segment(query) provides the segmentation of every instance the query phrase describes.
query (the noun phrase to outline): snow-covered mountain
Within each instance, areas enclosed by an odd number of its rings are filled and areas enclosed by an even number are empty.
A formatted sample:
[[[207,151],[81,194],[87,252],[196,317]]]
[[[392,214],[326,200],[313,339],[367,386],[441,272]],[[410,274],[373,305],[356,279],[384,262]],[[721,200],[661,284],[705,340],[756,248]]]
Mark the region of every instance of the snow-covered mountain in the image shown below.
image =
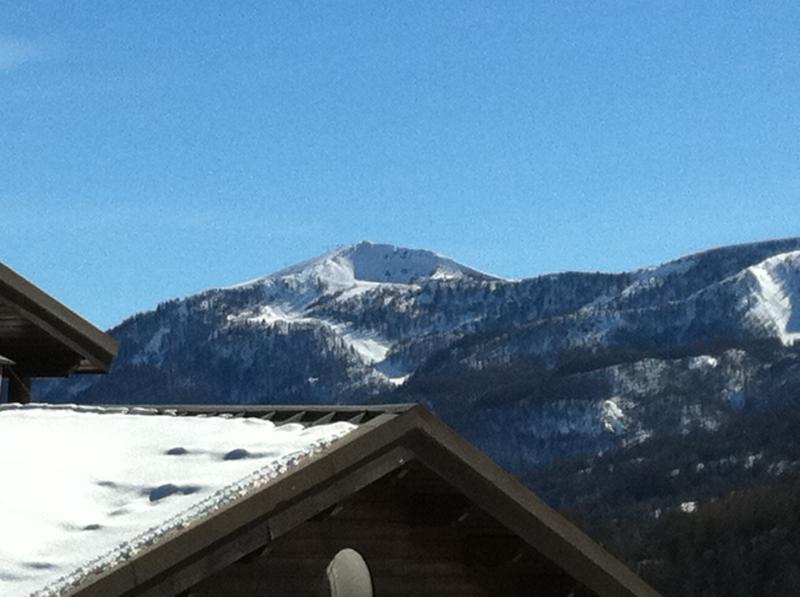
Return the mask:
[[[443,281],[480,283],[500,280],[430,251],[409,249],[364,241],[282,270],[274,274],[220,291],[261,297],[256,302],[249,302],[236,312],[226,314],[227,326],[244,326],[251,324],[262,327],[276,327],[282,329],[287,326],[303,325],[321,328],[333,341],[356,355],[361,364],[372,368],[378,379],[395,383],[403,382],[404,376],[390,367],[382,367],[393,344],[391,333],[384,333],[372,326],[356,325],[336,313],[370,298],[385,291],[394,296],[412,294],[429,281]]]
[[[121,341],[121,351],[110,376],[69,380],[42,388],[44,398],[55,401],[139,403],[168,402],[307,403],[415,400],[427,403],[503,462],[515,468],[642,441],[661,433],[682,435],[696,428],[712,429],[732,414],[782,395],[800,383],[795,364],[795,343],[800,336],[800,238],[715,249],[624,274],[565,272],[514,281],[490,275],[431,252],[366,242],[348,246],[265,277],[161,304],[155,310],[132,316],[110,332]]]

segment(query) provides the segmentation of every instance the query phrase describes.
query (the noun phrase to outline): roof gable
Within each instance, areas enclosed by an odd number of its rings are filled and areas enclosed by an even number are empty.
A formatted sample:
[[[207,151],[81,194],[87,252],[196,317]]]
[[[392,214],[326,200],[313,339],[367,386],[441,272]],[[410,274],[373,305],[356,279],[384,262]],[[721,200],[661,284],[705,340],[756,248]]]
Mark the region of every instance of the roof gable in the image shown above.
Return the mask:
[[[421,406],[394,406],[383,412],[371,409],[368,420],[337,442],[332,449],[309,459],[290,473],[228,505],[202,521],[183,529],[77,590],[79,596],[121,595],[133,591],[145,595],[177,594],[247,555],[264,547],[265,541],[274,541],[306,521],[410,462],[417,461],[430,469],[518,536],[596,594],[604,596],[655,596],[659,594],[579,530]],[[340,412],[322,407],[302,407],[288,417],[311,420],[343,416]],[[257,408],[225,409],[242,416],[257,414]],[[286,416],[290,410],[260,407]],[[356,408],[344,411],[345,415],[359,412]]]
[[[24,278],[0,262],[0,354],[15,362],[18,373],[27,377],[63,376],[73,371],[92,373],[104,373],[110,370],[112,361],[118,351],[118,343],[112,338]]]

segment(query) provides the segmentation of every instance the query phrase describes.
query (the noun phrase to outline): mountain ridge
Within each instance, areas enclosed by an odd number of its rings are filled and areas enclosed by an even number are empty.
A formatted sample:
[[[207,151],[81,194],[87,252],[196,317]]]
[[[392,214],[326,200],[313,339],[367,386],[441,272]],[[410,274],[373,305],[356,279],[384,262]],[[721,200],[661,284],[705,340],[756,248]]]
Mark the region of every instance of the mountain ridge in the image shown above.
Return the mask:
[[[647,394],[663,393],[670,384],[681,386],[670,394],[671,408],[688,408],[686,418],[701,426],[708,417],[721,421],[758,392],[745,390],[732,371],[744,366],[753,379],[764,377],[768,362],[747,355],[791,351],[797,333],[800,280],[800,237],[711,249],[654,266],[621,273],[565,272],[512,280],[486,274],[433,252],[365,241],[344,247],[254,280],[161,303],[156,309],[136,314],[110,331],[123,344],[113,372],[104,378],[69,380],[45,387],[48,400],[88,402],[293,402],[332,403],[411,399],[422,402],[466,425],[472,403],[472,388],[461,388],[455,378],[471,379],[473,388],[485,387],[481,372],[508,371],[507,379],[525,379],[518,399],[503,398],[504,407],[479,402],[515,430],[518,445],[547,438],[550,444],[520,461],[493,439],[476,439],[501,460],[523,466],[620,445],[658,432],[681,433],[681,416],[655,412]],[[692,385],[703,381],[709,388],[699,399],[691,398]],[[444,393],[430,389],[445,378],[452,388]],[[565,433],[545,430],[552,418]]]

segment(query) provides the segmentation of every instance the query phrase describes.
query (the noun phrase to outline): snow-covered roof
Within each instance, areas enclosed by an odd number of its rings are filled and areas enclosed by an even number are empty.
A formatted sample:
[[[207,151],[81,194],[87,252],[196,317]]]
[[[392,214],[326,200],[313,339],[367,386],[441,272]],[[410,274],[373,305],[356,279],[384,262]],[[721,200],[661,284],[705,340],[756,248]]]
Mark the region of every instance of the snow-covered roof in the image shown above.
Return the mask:
[[[357,426],[344,421],[310,426],[294,423],[278,425],[266,419],[223,416],[170,416],[151,409],[36,405],[0,405],[0,471],[4,485],[0,497],[0,593],[4,595],[55,595],[128,559],[177,530],[202,519],[286,473]]]

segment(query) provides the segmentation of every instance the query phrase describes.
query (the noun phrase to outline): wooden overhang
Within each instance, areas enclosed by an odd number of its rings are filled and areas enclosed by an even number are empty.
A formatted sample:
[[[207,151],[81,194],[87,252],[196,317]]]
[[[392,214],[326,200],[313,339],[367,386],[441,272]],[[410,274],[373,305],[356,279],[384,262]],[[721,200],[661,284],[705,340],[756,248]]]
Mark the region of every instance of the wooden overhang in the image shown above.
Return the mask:
[[[21,378],[42,377],[61,377],[74,372],[85,373],[107,373],[118,350],[118,342],[103,332],[5,265],[0,263],[0,354],[14,362],[14,373]]]
[[[363,406],[261,406],[257,407],[215,406],[188,407],[184,405],[150,407],[179,416],[201,415],[266,418],[280,424],[289,422],[312,425],[344,420],[358,424],[357,428],[336,442],[330,449],[309,459],[279,479],[175,533],[101,575],[88,579],[68,594],[87,597],[192,595],[189,589],[263,553],[300,526],[333,510],[352,496],[392,474],[399,480],[411,465],[425,468],[476,508],[486,513],[506,532],[583,587],[578,593],[609,597],[658,597],[658,593],[638,576],[423,407],[417,405]]]

